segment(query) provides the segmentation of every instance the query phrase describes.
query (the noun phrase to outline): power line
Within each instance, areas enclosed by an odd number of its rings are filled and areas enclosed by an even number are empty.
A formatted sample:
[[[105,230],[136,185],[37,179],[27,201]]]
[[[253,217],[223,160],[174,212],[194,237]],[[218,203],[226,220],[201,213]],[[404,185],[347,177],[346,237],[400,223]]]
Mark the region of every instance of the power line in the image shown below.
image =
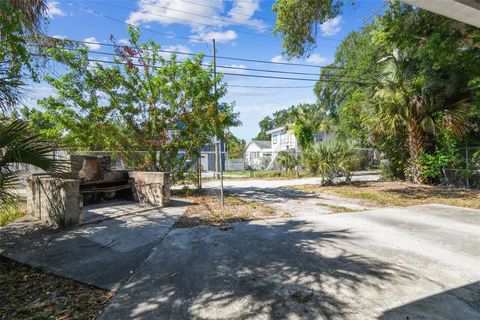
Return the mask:
[[[292,71],[270,70],[266,69],[250,68],[246,67],[228,66],[217,65],[218,68],[229,69],[233,70],[252,71],[260,72],[273,73],[290,74],[299,75],[305,75],[316,76],[320,76],[320,74],[318,73],[314,73],[296,72]],[[93,51],[89,51],[89,53],[105,55],[111,56],[115,56],[119,57],[117,53],[103,52],[99,51],[95,51],[91,50]],[[74,49],[66,48],[64,49],[68,50],[72,50]],[[201,64],[204,65],[205,67],[205,64]]]
[[[76,3],[67,0],[67,2],[77,7],[86,12],[94,14],[125,25],[130,26],[130,24],[126,23],[126,22],[97,11],[89,8],[81,4]],[[185,37],[167,33],[160,32],[138,26],[139,29],[149,32],[169,37],[169,38],[173,37],[182,39],[191,40],[189,37]]]
[[[228,87],[241,88],[246,88],[265,89],[289,89],[308,88],[314,88],[314,86],[262,86],[244,85],[228,85]]]
[[[299,72],[289,71],[275,70],[263,69],[243,67],[231,66],[227,66],[217,65],[217,67],[225,69],[235,70],[248,71],[260,72],[280,74],[306,75],[315,76],[320,76],[320,73],[311,73]],[[89,53],[104,55],[113,56],[119,57],[117,53],[104,52],[98,51],[89,51]],[[347,78],[364,81],[365,79],[356,76],[342,75],[341,78]],[[63,49],[70,50],[74,50],[71,48],[65,48]],[[332,75],[327,75],[328,77],[332,77]],[[207,66],[206,64],[202,64],[203,66]],[[180,61],[177,63],[181,63]]]
[[[252,28],[256,27],[251,24],[243,23],[221,18],[213,17],[191,12],[154,4],[147,3],[146,5],[172,11],[177,12],[183,13],[195,16],[206,18],[211,20],[215,20],[225,22],[230,24],[234,24],[248,27]],[[198,24],[207,26],[211,26],[211,24],[202,23],[168,16],[147,11],[146,9],[141,11],[150,15],[168,18],[169,19],[183,21],[193,24]],[[92,2],[107,6],[126,10],[131,11],[135,11],[135,8],[124,7],[122,6],[109,4],[102,2],[91,0]],[[257,33],[250,33],[248,34],[261,35]]]
[[[225,73],[224,71],[223,75],[234,76],[246,77],[259,78],[273,79],[282,80],[303,81],[324,82],[341,83],[364,84],[368,84],[360,81],[346,80],[337,80],[317,79],[303,78],[281,77],[274,76],[258,75],[247,74],[229,73]],[[145,66],[141,64],[135,63],[128,64],[124,62],[116,61],[108,61],[99,59],[87,58],[86,61],[110,64],[120,65],[124,65]],[[44,57],[43,55],[34,53],[32,55],[36,56],[40,56]],[[53,57],[47,56],[48,59],[53,59]],[[151,66],[149,67],[156,68],[155,66]]]
[[[225,56],[217,56],[217,59],[234,60],[238,61],[251,62],[270,64],[277,65],[297,66],[315,68],[333,69],[337,69],[348,70],[348,68],[331,66],[326,65],[310,64],[283,62],[269,61],[265,60],[251,59],[242,58]],[[121,46],[119,45],[89,41],[81,40],[67,39],[63,39],[51,38],[56,41],[61,42],[63,41],[81,43],[112,47]],[[178,51],[158,49],[159,52],[169,53],[173,53],[183,55],[195,56],[200,53],[194,53]],[[212,58],[214,56],[206,54],[202,54],[206,57]]]
[[[170,10],[203,17],[210,19],[223,21],[229,23],[247,26],[253,28],[254,26],[248,24],[244,24],[225,19],[210,17],[190,12],[152,4],[148,4],[150,5]],[[159,14],[146,11],[142,12],[155,16],[164,17],[173,20],[181,21],[185,22],[189,24],[196,24],[206,26],[211,26],[211,24],[203,23]],[[128,23],[92,9],[86,7],[80,4],[84,10],[90,11],[95,14],[102,16],[111,20],[129,25]],[[269,35],[256,32],[251,32],[243,30],[234,30],[237,32],[261,37],[270,38],[274,38],[274,36],[270,34]],[[129,11],[134,11],[135,9],[116,5],[108,4],[92,0],[94,2],[103,5],[126,10]],[[317,37],[317,39],[325,40],[328,41],[341,42],[344,40],[322,37]],[[164,35],[169,35],[165,33],[160,33],[150,29],[139,27],[140,29]],[[181,38],[191,40],[191,38],[176,36],[177,38]],[[272,30],[268,29],[268,31],[273,32]]]
[[[192,4],[195,5],[204,7],[208,7],[219,10],[222,9],[222,8],[205,4],[203,4],[191,1],[183,0],[179,0],[179,1]],[[252,17],[254,16],[250,15],[239,12],[234,11],[233,13],[247,17]],[[273,22],[272,20],[268,19],[262,17],[261,19],[269,22]],[[233,9],[231,10],[230,11],[231,14]]]

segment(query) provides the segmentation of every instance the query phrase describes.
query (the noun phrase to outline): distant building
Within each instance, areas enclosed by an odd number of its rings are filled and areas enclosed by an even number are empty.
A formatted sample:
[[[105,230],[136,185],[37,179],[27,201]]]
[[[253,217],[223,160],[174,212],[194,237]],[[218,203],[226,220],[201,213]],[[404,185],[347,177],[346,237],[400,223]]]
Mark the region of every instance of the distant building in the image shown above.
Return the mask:
[[[215,157],[215,146],[213,137],[211,143],[206,145],[202,147],[201,152],[201,157],[200,162],[202,171],[205,172],[216,172]],[[224,170],[225,168],[225,160],[227,157],[227,153],[225,149],[225,144],[222,139],[220,146],[221,150],[220,149],[221,155],[221,163]],[[220,168],[217,169],[220,170]]]
[[[297,142],[296,138],[294,134],[290,129],[289,131],[285,125],[281,127],[275,128],[266,132],[267,134],[271,135],[271,148],[273,153],[277,153],[277,152],[286,150],[297,149]]]
[[[268,165],[272,155],[272,148],[271,141],[252,140],[247,145],[244,152],[244,160],[245,166],[255,169],[265,169]]]
[[[275,128],[266,132],[267,134],[271,135],[271,141],[266,141],[252,140],[246,147],[244,153],[244,161],[246,166],[256,169],[264,169],[269,170],[274,168],[275,164],[275,159],[279,152],[289,150],[290,152],[297,153],[298,149],[297,140],[292,130],[289,130],[286,125],[281,127]],[[328,132],[316,132],[314,135],[314,143],[316,144],[328,141],[334,138],[335,134]]]

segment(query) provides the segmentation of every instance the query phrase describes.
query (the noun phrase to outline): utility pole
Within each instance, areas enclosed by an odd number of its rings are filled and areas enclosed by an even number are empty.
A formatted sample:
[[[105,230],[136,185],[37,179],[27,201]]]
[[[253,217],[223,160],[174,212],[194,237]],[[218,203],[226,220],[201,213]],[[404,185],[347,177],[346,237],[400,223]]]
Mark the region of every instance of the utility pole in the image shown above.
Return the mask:
[[[222,206],[224,205],[224,197],[223,174],[222,151],[223,139],[218,140],[217,134],[215,136],[215,154],[216,162],[215,160],[216,168],[216,174],[220,173],[219,174],[220,182],[220,198]],[[214,91],[215,97],[217,94],[217,87],[216,78],[217,74],[216,69],[216,44],[215,39],[212,39],[213,49],[213,62],[214,84]],[[215,99],[215,105],[218,112],[218,102],[216,97]]]

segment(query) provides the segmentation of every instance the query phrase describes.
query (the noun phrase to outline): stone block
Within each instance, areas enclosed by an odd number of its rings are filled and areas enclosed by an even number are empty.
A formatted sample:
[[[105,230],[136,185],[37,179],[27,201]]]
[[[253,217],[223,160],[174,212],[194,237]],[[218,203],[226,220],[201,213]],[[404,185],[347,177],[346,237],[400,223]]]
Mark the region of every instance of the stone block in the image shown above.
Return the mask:
[[[170,196],[169,173],[162,172],[129,171],[129,178],[132,179],[132,189],[135,200],[143,204],[148,204],[158,206],[167,206],[170,201]]]
[[[57,227],[67,227],[76,225],[80,223],[82,219],[82,198],[79,192],[79,183],[78,179],[64,179],[56,178],[46,175],[34,175],[29,178],[27,196],[27,210],[28,214],[40,220],[49,225]]]

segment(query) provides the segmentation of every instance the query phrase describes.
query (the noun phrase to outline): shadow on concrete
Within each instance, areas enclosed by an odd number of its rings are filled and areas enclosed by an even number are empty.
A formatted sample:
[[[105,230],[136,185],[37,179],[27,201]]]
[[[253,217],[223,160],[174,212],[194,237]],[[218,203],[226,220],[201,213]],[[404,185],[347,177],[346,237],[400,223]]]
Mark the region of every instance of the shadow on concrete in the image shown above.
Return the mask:
[[[478,191],[470,190],[466,189],[448,188],[443,188],[427,186],[408,186],[410,187],[396,188],[390,188],[383,191],[393,194],[402,196],[404,198],[408,199],[423,200],[441,197],[444,198],[459,199],[471,197],[474,197],[478,195]]]
[[[358,292],[362,287],[377,293],[382,290],[382,282],[398,278],[409,278],[411,274],[393,265],[368,257],[350,253],[342,249],[338,241],[354,241],[356,237],[347,230],[318,231],[311,223],[299,221],[277,221],[265,223],[236,223],[225,231],[212,227],[202,227],[172,230],[162,243],[123,288],[99,319],[249,319],[253,318],[264,319],[332,319],[348,317],[348,313],[355,313],[355,302],[363,299]]]
[[[226,191],[236,196],[248,198],[250,200],[263,202],[268,203],[268,202],[283,203],[293,199],[299,200],[306,199],[314,199],[319,197],[319,195],[313,192],[309,192],[301,190],[290,188],[262,188],[247,187],[243,188],[227,188]]]
[[[70,278],[105,289],[116,290],[141,264],[150,253],[152,249],[160,243],[175,222],[183,213],[189,203],[176,201],[173,206],[115,218],[102,221],[98,223],[82,225],[68,229],[51,229],[34,222],[15,222],[0,230],[0,254],[15,260],[44,270],[58,275]],[[114,209],[121,210],[120,204]]]
[[[461,320],[465,320],[480,319],[480,282],[474,282],[474,283],[426,297],[409,303],[387,311],[382,314],[379,319],[383,320],[428,319],[448,320],[452,319]]]

